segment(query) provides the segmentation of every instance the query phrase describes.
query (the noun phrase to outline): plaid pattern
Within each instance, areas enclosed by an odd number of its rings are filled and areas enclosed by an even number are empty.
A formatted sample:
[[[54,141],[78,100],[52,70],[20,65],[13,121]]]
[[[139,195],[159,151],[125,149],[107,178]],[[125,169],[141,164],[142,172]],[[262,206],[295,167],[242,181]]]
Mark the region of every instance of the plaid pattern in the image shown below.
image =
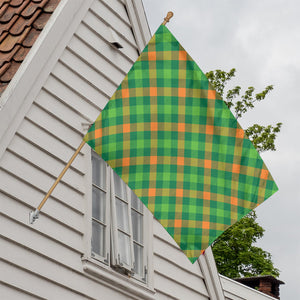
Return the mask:
[[[207,248],[223,231],[273,194],[278,189],[259,155],[224,102],[211,86],[203,73],[166,27],[162,25],[158,29],[113,96],[88,132],[84,139],[117,173],[129,186],[149,209],[174,239],[192,262],[198,258],[202,250]]]

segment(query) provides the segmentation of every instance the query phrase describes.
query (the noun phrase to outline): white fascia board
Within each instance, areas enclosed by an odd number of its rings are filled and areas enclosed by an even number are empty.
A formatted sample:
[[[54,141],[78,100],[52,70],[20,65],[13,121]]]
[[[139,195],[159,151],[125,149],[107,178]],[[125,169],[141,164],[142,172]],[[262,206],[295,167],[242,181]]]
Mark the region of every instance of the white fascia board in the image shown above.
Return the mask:
[[[126,0],[125,2],[130,21],[132,25],[133,32],[136,39],[137,44],[140,54],[144,48],[147,44],[151,38],[151,34],[150,30],[143,5],[142,0]]]
[[[62,0],[52,15],[28,54],[6,89],[1,96],[0,101],[0,159],[14,135],[16,131],[40,90],[47,79],[50,73],[84,16],[87,12],[93,0]]]
[[[220,277],[216,266],[211,247],[208,247],[205,251],[205,253],[198,258],[198,262],[203,275],[204,279],[210,299],[221,300],[225,300],[225,298],[222,285],[221,284]]]

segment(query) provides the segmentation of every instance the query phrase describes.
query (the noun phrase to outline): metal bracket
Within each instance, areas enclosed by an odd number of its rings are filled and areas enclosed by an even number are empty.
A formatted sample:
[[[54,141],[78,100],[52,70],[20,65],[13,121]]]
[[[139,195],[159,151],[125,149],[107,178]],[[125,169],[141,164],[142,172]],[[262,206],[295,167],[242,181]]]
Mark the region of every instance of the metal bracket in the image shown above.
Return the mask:
[[[32,224],[33,224],[36,219],[38,219],[39,215],[39,211],[40,212],[37,208],[35,211],[31,211],[29,214],[29,223]]]

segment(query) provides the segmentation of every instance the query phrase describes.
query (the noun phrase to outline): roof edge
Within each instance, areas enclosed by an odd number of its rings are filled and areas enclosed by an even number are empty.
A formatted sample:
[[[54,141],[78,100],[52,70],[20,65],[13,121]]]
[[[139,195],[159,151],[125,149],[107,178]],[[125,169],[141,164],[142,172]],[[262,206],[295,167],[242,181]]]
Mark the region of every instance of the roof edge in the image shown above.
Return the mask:
[[[34,100],[42,87],[47,78],[76,29],[89,8],[93,0],[62,0],[54,12],[23,62],[11,81],[1,96],[0,101],[0,159]],[[31,76],[27,76],[28,72]]]

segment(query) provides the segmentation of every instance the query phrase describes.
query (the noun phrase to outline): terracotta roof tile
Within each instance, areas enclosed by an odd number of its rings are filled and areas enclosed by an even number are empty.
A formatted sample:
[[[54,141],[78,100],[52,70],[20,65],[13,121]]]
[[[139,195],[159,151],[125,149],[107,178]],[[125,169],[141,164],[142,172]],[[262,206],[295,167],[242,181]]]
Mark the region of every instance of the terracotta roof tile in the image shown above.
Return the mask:
[[[44,6],[44,10],[46,13],[50,13],[54,12],[55,8],[56,8],[58,3],[61,0],[57,1],[59,0],[49,0],[45,7]]]
[[[30,18],[26,18],[26,19],[22,17],[22,16],[18,18],[18,19],[10,29],[10,33],[13,35],[19,35],[24,31],[25,27],[29,27],[35,20],[41,12],[41,9],[38,9]]]
[[[3,3],[0,7],[0,19],[6,11],[9,6],[9,4],[7,3]]]
[[[10,63],[6,62],[7,63],[3,64],[4,65],[0,67],[0,77],[6,72],[10,65]]]
[[[0,37],[0,45],[4,39],[5,39],[8,34],[8,31],[7,31],[3,33],[2,33]]]
[[[0,59],[0,67],[2,67],[6,62],[10,62],[16,53],[20,50],[21,46],[19,45],[18,45],[14,47],[12,51],[4,53],[1,54]]]
[[[19,6],[23,3],[23,0],[13,0],[11,1],[10,2],[10,6],[16,6],[14,7]]]
[[[33,27],[38,30],[42,30],[47,22],[51,16],[51,13],[42,13],[44,14],[40,14],[38,18],[37,18],[33,24]]]
[[[22,62],[23,61],[30,50],[32,48],[28,47],[29,48],[22,47],[20,46],[18,50],[13,57],[14,61],[18,62]]]
[[[9,6],[5,12],[0,19],[0,22],[3,23],[9,22],[11,18],[15,15],[19,15],[22,11],[28,4],[31,1],[29,0],[24,0],[21,5],[16,7],[14,6],[9,5]]]
[[[13,51],[13,49],[16,45],[21,44],[26,37],[30,30],[30,29],[28,26],[22,33],[21,35],[13,36],[15,35],[8,34],[4,40],[2,42],[0,46],[0,52],[8,52]]]
[[[0,0],[0,94],[4,91],[7,86],[34,43],[60,1],[61,0]]]
[[[35,3],[31,1],[27,7],[23,10],[21,14],[22,16],[27,18],[32,16],[36,11],[37,9],[42,8],[46,5],[45,4],[50,0],[44,0],[39,3]]]
[[[0,0],[0,7],[4,5],[5,3],[9,3],[9,0]]]
[[[20,65],[20,63],[14,61],[13,60],[10,64],[9,68],[7,69],[5,73],[1,76],[0,81],[6,83],[10,82],[12,78],[18,69]]]
[[[35,28],[31,28],[31,30],[29,27],[30,31],[24,40],[22,44],[25,47],[32,47],[32,46],[38,37],[39,36],[40,30],[36,30]]]
[[[16,21],[17,20],[19,16],[18,15],[14,15],[10,20],[8,23],[5,23],[1,24],[0,31],[0,36],[1,36],[3,32],[8,32],[9,30]]]

